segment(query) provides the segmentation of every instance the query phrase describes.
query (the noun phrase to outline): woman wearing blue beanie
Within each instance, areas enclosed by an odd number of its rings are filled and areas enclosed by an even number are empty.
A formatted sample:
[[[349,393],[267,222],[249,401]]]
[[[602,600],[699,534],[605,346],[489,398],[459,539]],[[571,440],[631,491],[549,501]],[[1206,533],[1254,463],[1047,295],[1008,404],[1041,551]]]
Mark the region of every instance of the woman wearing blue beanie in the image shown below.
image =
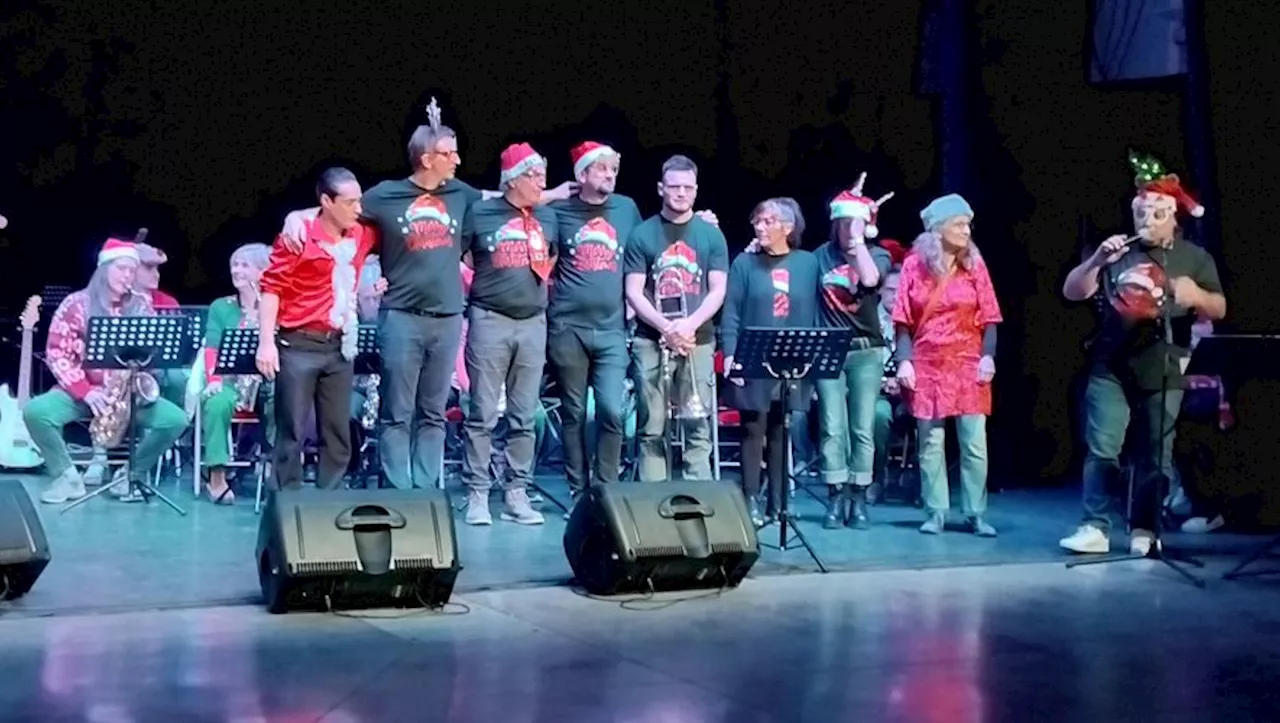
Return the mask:
[[[972,239],[973,209],[963,197],[952,193],[932,201],[920,214],[926,230],[913,243],[912,253],[905,259],[892,315],[897,331],[898,380],[906,391],[909,410],[917,420],[919,469],[927,519],[919,530],[927,535],[942,533],[950,506],[945,450],[945,426],[947,418],[955,418],[960,454],[963,509],[970,532],[992,538],[997,532],[986,520],[988,462],[985,425],[992,406],[991,385],[995,372],[996,325],[1003,320],[986,265]]]

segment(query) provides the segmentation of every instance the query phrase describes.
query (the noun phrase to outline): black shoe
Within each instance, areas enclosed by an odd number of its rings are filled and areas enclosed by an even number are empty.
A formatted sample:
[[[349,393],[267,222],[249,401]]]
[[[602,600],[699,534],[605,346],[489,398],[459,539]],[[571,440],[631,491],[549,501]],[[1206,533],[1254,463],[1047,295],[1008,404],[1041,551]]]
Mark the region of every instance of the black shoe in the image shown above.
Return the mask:
[[[843,526],[844,517],[845,485],[829,485],[829,497],[827,503],[827,509],[823,524],[824,529],[838,529]]]
[[[867,492],[867,488],[858,488],[853,491],[852,498],[852,502],[847,522],[847,525],[858,530],[866,530],[870,528],[870,524],[868,515]]]

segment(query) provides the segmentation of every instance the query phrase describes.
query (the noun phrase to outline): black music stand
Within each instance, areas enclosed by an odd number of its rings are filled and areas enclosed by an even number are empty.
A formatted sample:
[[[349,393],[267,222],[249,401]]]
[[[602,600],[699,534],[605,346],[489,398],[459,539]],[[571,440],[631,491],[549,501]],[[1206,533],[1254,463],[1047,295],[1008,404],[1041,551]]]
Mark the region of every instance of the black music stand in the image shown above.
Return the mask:
[[[190,367],[204,347],[205,337],[205,324],[208,311],[208,306],[181,306],[163,308],[154,310],[157,316],[166,316],[181,317],[183,321],[182,337],[179,367]]]
[[[783,383],[782,399],[785,409],[784,425],[789,435],[792,424],[792,399],[800,382],[837,378],[852,345],[853,333],[852,329],[822,328],[789,328],[747,327],[739,338],[734,358],[735,366],[728,376],[754,380],[775,380]],[[789,528],[823,573],[829,572],[827,567],[807,540],[798,525],[798,519],[790,509],[788,483],[792,463],[789,443],[783,449],[783,478],[769,481],[775,488],[772,493],[779,502],[778,512],[779,542],[776,546],[761,542],[762,546],[784,552],[794,548],[787,536]]]
[[[1254,379],[1275,380],[1280,377],[1274,361],[1280,357],[1280,335],[1252,334],[1214,335],[1203,338],[1194,350],[1186,374],[1220,376],[1230,389],[1239,389],[1241,383]],[[1265,559],[1270,559],[1272,551],[1280,545],[1280,534],[1276,534],[1223,576],[1228,580],[1280,573],[1280,568],[1267,568],[1259,570],[1245,570],[1250,566]]]
[[[381,374],[381,365],[378,341],[378,324],[362,324],[358,327],[356,356],[354,360],[354,374],[360,376]],[[360,463],[365,468],[357,474],[367,488],[370,476],[379,480],[381,487],[381,475],[378,439],[381,426],[380,409],[375,419],[375,427],[365,436],[366,444],[362,449],[354,450],[353,454],[361,457]],[[367,456],[363,453],[366,449],[371,451]]]
[[[135,374],[182,367],[184,323],[183,319],[170,316],[89,317],[83,368],[113,371],[125,371]],[[187,515],[184,510],[149,483],[138,481],[133,466],[137,443],[136,392],[131,382],[128,390],[129,418],[125,436],[130,472],[128,482],[130,494],[137,491],[148,504],[154,496],[181,515]],[[114,486],[109,483],[90,494],[65,506],[60,512],[66,512],[106,492]]]

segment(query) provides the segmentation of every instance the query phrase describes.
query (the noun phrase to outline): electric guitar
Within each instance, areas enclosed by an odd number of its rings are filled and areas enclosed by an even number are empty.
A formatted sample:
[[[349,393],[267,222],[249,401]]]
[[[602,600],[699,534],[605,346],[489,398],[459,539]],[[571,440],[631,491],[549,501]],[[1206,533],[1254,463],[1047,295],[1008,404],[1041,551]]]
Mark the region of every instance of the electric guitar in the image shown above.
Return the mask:
[[[42,302],[40,296],[33,296],[28,300],[20,318],[22,337],[20,368],[16,399],[11,395],[8,385],[0,385],[0,468],[26,470],[41,467],[43,460],[32,441],[22,415],[22,411],[30,397],[34,329],[39,317],[39,308]]]

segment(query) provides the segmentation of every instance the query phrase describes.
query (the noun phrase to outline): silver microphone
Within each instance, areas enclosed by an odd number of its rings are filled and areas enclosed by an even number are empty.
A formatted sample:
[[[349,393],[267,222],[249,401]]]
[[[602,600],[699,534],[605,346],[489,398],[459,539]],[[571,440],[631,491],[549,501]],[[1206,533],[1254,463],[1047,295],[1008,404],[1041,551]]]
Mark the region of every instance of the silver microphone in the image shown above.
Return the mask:
[[[1122,245],[1126,247],[1136,241],[1143,240],[1148,240],[1150,236],[1149,230],[1145,229],[1140,229],[1137,233],[1125,239]]]

